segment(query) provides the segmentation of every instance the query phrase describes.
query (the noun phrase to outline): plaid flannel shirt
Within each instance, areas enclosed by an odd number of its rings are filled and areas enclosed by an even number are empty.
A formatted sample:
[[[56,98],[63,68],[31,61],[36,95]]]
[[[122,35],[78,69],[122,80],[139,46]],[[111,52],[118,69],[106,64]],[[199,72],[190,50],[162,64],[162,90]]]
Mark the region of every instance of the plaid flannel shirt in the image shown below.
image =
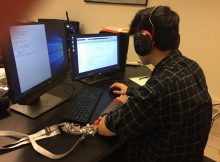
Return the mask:
[[[151,75],[151,77],[144,86],[133,90],[129,88],[127,92],[130,96],[126,104],[113,112],[109,113],[106,117],[106,125],[108,129],[116,133],[120,138],[126,138],[128,148],[127,153],[128,161],[135,162],[197,162],[202,161],[204,150],[210,129],[212,116],[212,102],[207,87],[205,77],[201,68],[197,63],[183,56],[178,50],[177,50],[172,52],[169,56],[163,59],[160,63],[156,65]]]

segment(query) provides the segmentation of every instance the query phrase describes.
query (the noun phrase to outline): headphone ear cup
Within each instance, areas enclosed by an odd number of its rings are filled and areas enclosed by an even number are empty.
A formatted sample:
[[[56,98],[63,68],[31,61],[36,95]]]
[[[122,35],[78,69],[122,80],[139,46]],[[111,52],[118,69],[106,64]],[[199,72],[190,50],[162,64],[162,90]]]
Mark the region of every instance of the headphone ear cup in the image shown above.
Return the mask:
[[[153,47],[153,43],[152,36],[150,33],[150,32],[143,30],[142,31],[134,35],[134,47],[137,54],[141,56],[145,56],[145,55],[149,54]]]

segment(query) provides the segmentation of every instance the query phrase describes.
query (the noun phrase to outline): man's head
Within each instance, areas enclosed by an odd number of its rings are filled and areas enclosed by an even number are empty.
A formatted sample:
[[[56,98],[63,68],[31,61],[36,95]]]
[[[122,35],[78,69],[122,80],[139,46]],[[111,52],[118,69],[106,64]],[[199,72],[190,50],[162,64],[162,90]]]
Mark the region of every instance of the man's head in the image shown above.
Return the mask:
[[[144,9],[138,11],[131,23],[129,34],[130,32],[130,35],[134,35],[134,43],[135,49],[138,55],[143,56],[144,56],[150,53],[152,49],[156,47],[158,50],[163,51],[178,49],[180,41],[179,28],[179,17],[177,13],[166,6],[159,6],[155,7],[152,7]]]

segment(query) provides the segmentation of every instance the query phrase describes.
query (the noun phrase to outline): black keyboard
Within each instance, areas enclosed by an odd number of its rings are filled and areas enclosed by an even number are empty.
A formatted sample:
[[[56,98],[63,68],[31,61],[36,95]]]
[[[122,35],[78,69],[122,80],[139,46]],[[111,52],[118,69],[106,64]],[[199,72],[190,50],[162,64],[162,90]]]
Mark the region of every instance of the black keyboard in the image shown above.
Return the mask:
[[[63,117],[64,120],[81,124],[86,124],[88,123],[91,116],[100,98],[102,93],[104,90],[103,88],[95,87],[88,87],[79,93],[73,101],[73,102],[70,109],[68,109],[65,113]]]

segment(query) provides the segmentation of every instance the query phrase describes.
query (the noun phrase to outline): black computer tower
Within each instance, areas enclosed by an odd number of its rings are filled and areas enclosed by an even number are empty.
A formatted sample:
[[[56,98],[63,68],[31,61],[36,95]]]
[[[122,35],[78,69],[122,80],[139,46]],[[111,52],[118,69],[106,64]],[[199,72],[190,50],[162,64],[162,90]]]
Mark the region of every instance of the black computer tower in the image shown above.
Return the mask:
[[[77,21],[71,21],[56,19],[44,19],[40,18],[39,17],[38,22],[50,22],[48,21],[57,22],[61,22],[65,24],[66,33],[67,41],[67,45],[68,49],[71,49],[72,44],[71,42],[71,38],[73,34],[80,34],[80,23]]]
[[[39,22],[43,22],[41,23],[48,22],[59,22],[64,23],[66,32],[66,38],[67,46],[69,66],[71,69],[71,64],[70,59],[71,61],[72,45],[72,36],[75,34],[80,34],[80,23],[77,21],[71,21],[56,19],[43,19],[39,18],[38,21]]]

